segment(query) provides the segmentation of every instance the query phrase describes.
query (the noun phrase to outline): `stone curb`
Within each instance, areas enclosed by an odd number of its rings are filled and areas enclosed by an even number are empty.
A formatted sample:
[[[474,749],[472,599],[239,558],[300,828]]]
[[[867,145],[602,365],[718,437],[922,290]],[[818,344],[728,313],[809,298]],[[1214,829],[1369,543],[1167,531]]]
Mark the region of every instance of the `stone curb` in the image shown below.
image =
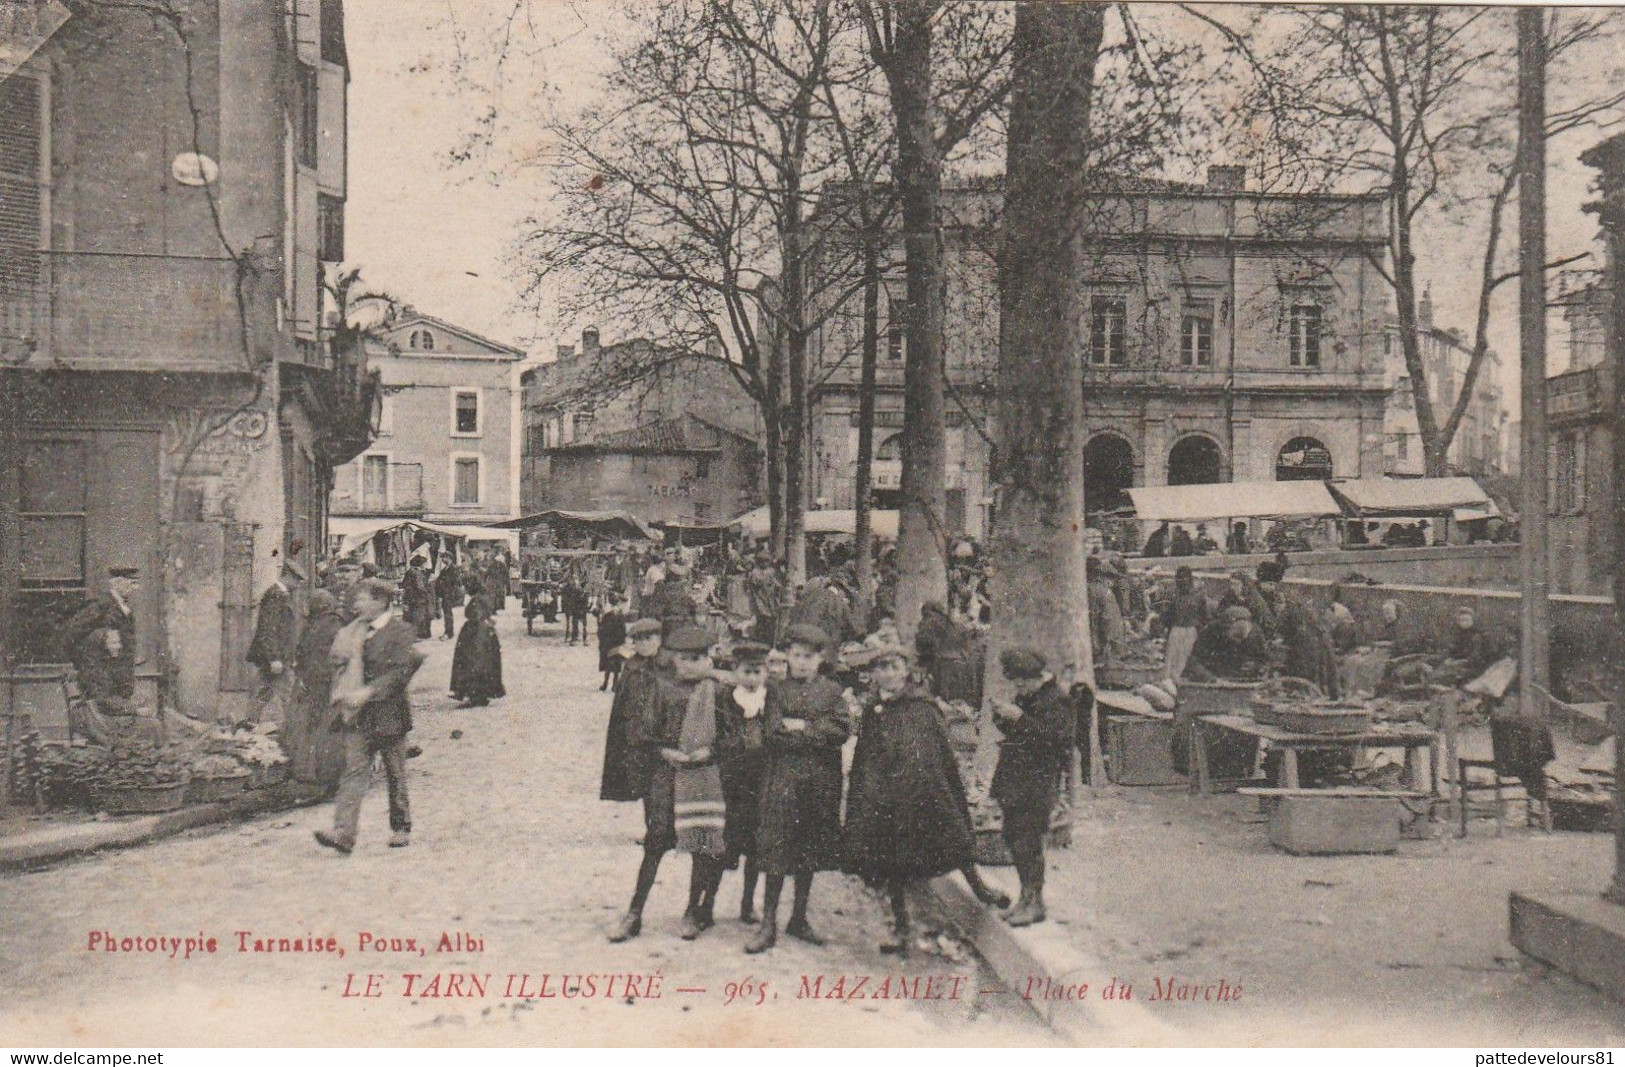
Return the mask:
[[[284,786],[264,791],[262,795],[235,802],[219,802],[184,807],[173,812],[101,822],[66,825],[0,838],[0,870],[35,867],[108,849],[124,848],[148,843],[198,827],[242,820],[263,814],[321,803],[322,799],[294,787]]]
[[[955,873],[932,881],[929,888],[945,914],[970,941],[978,953],[1011,992],[1022,999],[1055,1034],[1073,1046],[1188,1045],[1175,1030],[1138,1002],[1103,1001],[1099,987],[1113,975],[1108,966],[1081,950],[1073,942],[1068,928],[1052,921],[1025,928],[1010,928],[993,911],[977,901],[960,874]],[[1085,999],[1043,999],[1038,992],[1046,978],[1052,989],[1083,982],[1090,985]],[[1031,987],[1035,990],[1031,998],[1024,993]]]

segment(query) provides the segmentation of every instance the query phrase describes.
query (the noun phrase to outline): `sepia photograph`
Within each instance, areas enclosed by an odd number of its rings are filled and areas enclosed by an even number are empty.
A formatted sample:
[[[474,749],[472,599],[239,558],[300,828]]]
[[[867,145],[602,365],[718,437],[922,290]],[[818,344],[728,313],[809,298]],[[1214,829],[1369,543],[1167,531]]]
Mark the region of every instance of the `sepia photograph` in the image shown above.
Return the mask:
[[[781,1048],[1458,1050],[1455,1060],[1561,1047],[1572,1064],[1608,1064],[1625,1042],[1625,832],[1618,799],[1625,678],[1625,198],[1625,8],[953,0],[0,0],[0,1042],[15,1063],[83,1063],[72,1050],[274,1049]]]

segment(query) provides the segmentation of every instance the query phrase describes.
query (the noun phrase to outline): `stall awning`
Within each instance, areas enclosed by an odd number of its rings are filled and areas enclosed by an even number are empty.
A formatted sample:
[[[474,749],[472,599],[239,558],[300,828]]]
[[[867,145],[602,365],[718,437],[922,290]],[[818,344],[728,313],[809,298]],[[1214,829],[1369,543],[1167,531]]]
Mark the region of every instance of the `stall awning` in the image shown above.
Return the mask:
[[[856,510],[813,510],[805,513],[805,527],[808,534],[837,534],[854,535],[856,528]],[[728,525],[739,528],[752,537],[767,537],[770,531],[770,511],[766,505],[739,516]],[[894,510],[876,510],[871,513],[871,525],[874,536],[894,541],[898,535],[898,512]]]
[[[1372,478],[1329,483],[1333,493],[1347,504],[1352,513],[1363,516],[1415,516],[1444,514],[1459,508],[1482,508],[1491,502],[1489,495],[1471,478],[1463,477],[1408,479]]]
[[[574,524],[591,528],[608,537],[659,539],[645,523],[630,513],[614,511],[574,511],[554,509],[492,524],[493,529],[523,530],[542,525]]]
[[[1158,487],[1132,487],[1127,490],[1140,520],[1181,522],[1206,521],[1233,518],[1305,518],[1335,516],[1342,512],[1322,482],[1310,480],[1268,482],[1240,482]]]
[[[365,544],[378,534],[403,527],[435,533],[458,540],[468,539],[459,527],[445,526],[421,520],[404,520],[392,518],[329,517],[329,534],[343,537],[338,555],[346,555]]]

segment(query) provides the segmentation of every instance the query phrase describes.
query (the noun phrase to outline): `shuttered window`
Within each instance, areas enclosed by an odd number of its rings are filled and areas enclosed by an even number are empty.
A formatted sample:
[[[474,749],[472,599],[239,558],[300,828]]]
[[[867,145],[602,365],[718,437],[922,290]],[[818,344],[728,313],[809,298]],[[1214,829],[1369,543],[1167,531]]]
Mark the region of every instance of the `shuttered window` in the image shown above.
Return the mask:
[[[0,79],[0,293],[13,294],[32,292],[38,279],[42,218],[42,168],[43,134],[41,109],[42,87],[39,81],[22,73]]]

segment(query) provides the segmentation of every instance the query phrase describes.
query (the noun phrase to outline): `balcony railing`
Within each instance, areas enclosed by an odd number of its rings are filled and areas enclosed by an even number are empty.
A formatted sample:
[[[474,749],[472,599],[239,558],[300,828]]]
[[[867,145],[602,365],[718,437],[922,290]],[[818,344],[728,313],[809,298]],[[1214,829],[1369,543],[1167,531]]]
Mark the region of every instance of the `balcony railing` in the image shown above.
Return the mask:
[[[33,361],[97,369],[189,368],[210,369],[243,363],[243,324],[237,296],[236,264],[230,259],[108,253],[54,252],[36,254],[35,270],[11,271],[0,283],[0,346],[12,362]],[[32,284],[17,282],[32,277]]]
[[[421,516],[426,510],[423,492],[423,466],[417,463],[388,463],[387,468],[387,487],[372,479],[377,476],[366,468],[366,456],[356,461],[362,468],[359,476],[365,484],[359,489],[356,484],[356,471],[347,469],[341,473],[330,500],[330,513],[334,515],[358,515]]]

